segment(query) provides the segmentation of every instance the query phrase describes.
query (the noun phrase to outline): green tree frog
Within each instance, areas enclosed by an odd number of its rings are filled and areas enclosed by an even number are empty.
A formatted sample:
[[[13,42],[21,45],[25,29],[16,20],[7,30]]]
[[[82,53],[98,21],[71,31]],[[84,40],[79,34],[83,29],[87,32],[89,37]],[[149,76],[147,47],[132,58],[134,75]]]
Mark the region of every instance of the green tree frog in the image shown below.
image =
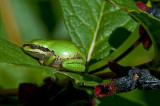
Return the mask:
[[[24,44],[22,48],[25,53],[31,55],[31,56],[36,58],[39,59],[40,64],[43,65],[50,66],[55,68],[59,70],[69,71],[80,72],[84,72],[85,70],[86,58],[84,54],[72,43],[67,41],[57,40],[48,40],[37,39],[30,41]]]

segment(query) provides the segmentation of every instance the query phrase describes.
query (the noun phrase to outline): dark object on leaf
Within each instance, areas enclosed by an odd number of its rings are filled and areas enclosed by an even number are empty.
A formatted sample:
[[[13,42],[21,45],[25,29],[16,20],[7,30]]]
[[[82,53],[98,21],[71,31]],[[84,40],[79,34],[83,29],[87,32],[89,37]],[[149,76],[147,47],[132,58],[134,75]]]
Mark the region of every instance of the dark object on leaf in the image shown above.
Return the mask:
[[[159,19],[160,19],[160,9],[156,7],[152,7],[154,8],[150,8],[147,12],[151,15]]]
[[[146,11],[150,8],[146,6],[143,2],[139,1],[136,3],[136,4],[138,8],[144,11]]]
[[[67,86],[64,87],[59,85],[54,82],[54,80],[50,80],[53,78],[48,78],[44,80],[45,84],[39,87],[37,85],[29,83],[23,83],[19,85],[19,94],[18,96],[21,103],[25,106],[67,106],[67,105],[71,106],[78,105],[91,106],[91,99],[89,95],[88,95],[86,91],[80,90],[74,88],[71,82],[69,82]]]
[[[140,25],[139,29],[139,33],[141,37],[142,35],[142,39],[141,39],[143,46],[146,50],[149,50],[150,46],[151,48],[152,42],[149,36],[149,35],[145,29],[142,25]],[[156,9],[151,10],[153,9],[148,7],[142,2],[140,1],[136,3],[137,7],[142,10],[145,11],[154,16],[157,18],[156,13],[157,12],[152,10],[155,10]],[[152,11],[153,11],[154,12],[150,12]]]
[[[109,60],[108,62],[108,66],[111,71],[112,69],[112,72],[114,72],[120,76],[124,76],[128,74],[128,70],[132,69],[130,68],[132,67],[125,67],[118,64],[113,60]]]
[[[148,49],[150,48],[152,44],[151,37],[150,39],[149,35],[145,29],[141,24],[139,27],[139,33],[141,37],[142,35],[142,39],[141,39],[143,46],[146,50],[150,50]]]
[[[129,67],[132,68],[127,71],[124,71],[127,72],[127,76],[125,72],[122,70],[118,70],[121,71],[115,74],[117,74],[121,72],[124,73],[124,76],[121,75],[122,77],[116,79],[111,81],[111,82],[107,84],[103,84],[103,83],[96,86],[95,89],[95,95],[98,97],[103,97],[108,96],[112,94],[117,93],[128,92],[136,88],[143,90],[147,90],[158,89],[160,88],[160,82],[159,78],[156,77],[160,74],[158,72],[156,76],[154,75],[155,73],[155,71],[153,75],[152,72],[148,70],[150,69],[141,69],[134,67]],[[111,67],[117,64],[117,66],[115,68],[119,67],[123,67],[120,69],[124,69],[126,67],[121,66],[116,63],[114,63],[114,61],[112,61],[112,63],[109,64],[114,64],[109,66],[111,70],[114,69],[115,71],[114,67]],[[127,70],[127,67],[126,68]]]
[[[155,7],[151,8],[147,7],[143,2],[139,1],[136,3],[136,4],[138,8],[149,13],[151,15],[159,19],[160,19],[160,8]]]

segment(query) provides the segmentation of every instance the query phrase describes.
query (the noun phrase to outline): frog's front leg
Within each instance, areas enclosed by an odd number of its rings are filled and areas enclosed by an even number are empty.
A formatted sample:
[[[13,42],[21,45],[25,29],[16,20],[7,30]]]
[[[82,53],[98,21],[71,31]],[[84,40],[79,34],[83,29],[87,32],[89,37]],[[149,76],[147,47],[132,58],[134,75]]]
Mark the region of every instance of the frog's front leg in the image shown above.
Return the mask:
[[[49,66],[54,60],[55,59],[55,55],[49,55],[45,56],[41,59],[39,61],[40,64],[43,65]]]
[[[64,60],[62,63],[62,67],[67,70],[75,72],[84,72],[85,70],[85,61],[82,59],[66,59],[68,60]]]

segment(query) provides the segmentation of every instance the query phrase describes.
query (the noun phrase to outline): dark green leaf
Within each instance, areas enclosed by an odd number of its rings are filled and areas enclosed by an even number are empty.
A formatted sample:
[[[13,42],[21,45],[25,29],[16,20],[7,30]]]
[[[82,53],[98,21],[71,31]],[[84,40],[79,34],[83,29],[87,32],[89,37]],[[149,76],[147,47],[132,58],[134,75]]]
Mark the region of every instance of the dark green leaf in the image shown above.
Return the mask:
[[[154,48],[155,52],[155,54],[153,62],[151,63],[153,68],[155,68],[159,67],[160,55],[159,56],[160,52],[160,35],[159,37],[160,32],[159,27],[160,29],[160,20],[150,15],[146,12],[142,11],[138,9],[133,1],[134,0],[125,0],[125,1],[121,0],[108,0],[111,2],[116,5],[117,5],[123,9],[129,12],[129,14],[130,14],[145,27],[150,36],[153,43]],[[126,5],[126,1],[128,3],[128,5]]]
[[[69,72],[65,72],[59,71],[60,72],[55,72],[55,73],[59,74],[57,73],[65,75],[74,80],[75,84],[76,84],[80,86],[86,86],[95,87],[98,83],[102,83],[102,79],[98,77],[91,75],[85,74],[81,74]]]
[[[0,49],[0,62],[10,63],[21,64],[30,64],[39,65],[38,61],[37,61],[31,57],[26,54],[25,55],[21,48],[5,40],[1,39],[0,40],[0,46],[1,44]]]
[[[118,94],[111,96],[103,98],[100,98],[101,101],[102,99],[102,104],[101,102],[100,106],[107,105],[113,106],[118,105],[121,103],[122,106],[126,106],[130,105],[131,106],[136,106],[134,105],[138,106],[142,106],[147,105],[147,102],[146,102],[144,97],[141,95],[144,95],[144,91],[137,90],[133,90],[127,93],[124,93]]]
[[[79,0],[60,0],[67,29],[72,39],[72,41],[80,47],[87,57],[87,61],[90,62],[90,61],[94,63],[95,62],[100,59],[102,59],[107,56],[113,51],[117,48],[128,38],[131,33],[136,27],[137,23],[125,12],[119,8],[114,6],[110,3],[106,1],[100,0],[87,0],[83,1]],[[119,35],[119,32],[124,33],[121,35]]]
[[[17,64],[3,63],[0,62],[0,88],[3,89],[8,89],[17,88],[20,83],[30,83],[43,84],[43,79],[49,76],[50,76],[54,77],[53,72],[57,71],[56,69],[48,67],[32,65],[23,64],[21,65]]]

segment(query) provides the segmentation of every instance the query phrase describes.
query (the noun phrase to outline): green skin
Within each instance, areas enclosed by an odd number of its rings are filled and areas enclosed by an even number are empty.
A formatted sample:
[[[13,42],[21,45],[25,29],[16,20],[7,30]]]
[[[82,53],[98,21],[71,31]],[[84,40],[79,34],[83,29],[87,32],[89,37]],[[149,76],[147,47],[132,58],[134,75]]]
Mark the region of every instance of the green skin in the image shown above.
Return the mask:
[[[34,40],[33,40],[24,44],[22,48],[24,52],[32,56],[33,57],[38,58],[41,65],[44,65],[53,67],[59,70],[69,71],[76,72],[84,72],[85,70],[86,57],[85,56],[73,43],[66,41],[44,40],[36,39]]]

